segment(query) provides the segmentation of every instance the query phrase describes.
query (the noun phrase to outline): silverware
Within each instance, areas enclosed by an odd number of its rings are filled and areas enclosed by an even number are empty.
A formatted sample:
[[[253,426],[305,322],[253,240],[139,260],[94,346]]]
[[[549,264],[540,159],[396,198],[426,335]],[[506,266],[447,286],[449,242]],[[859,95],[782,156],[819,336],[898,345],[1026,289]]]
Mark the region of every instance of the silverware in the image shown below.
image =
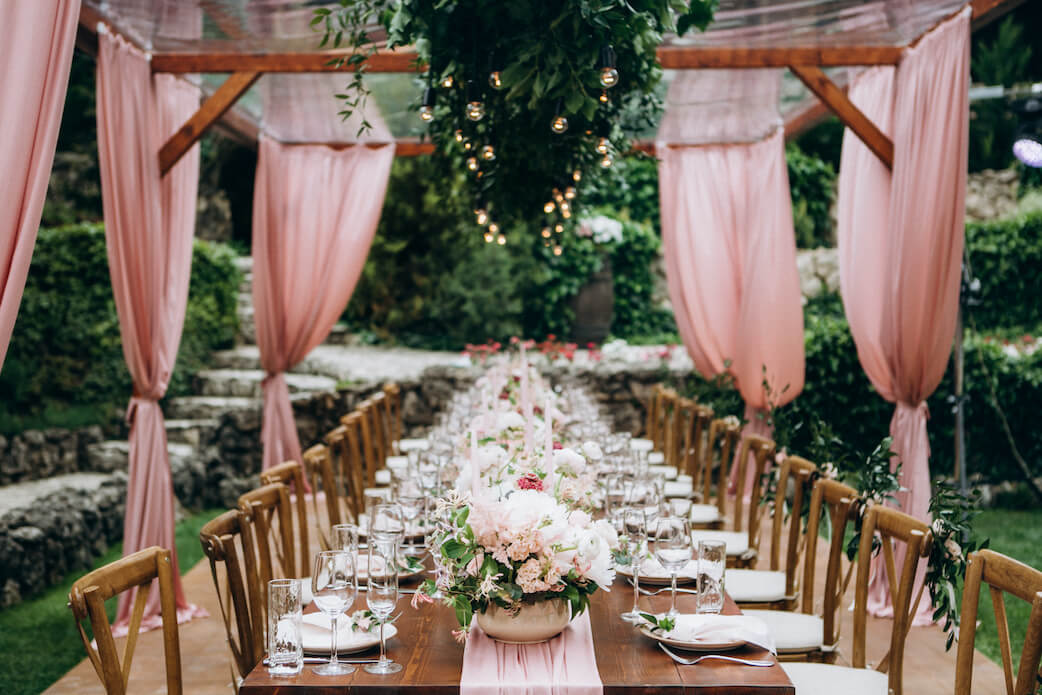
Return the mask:
[[[342,657],[338,657],[338,663],[360,664],[377,663],[379,659],[346,659]],[[302,662],[305,664],[321,664],[329,662],[329,657],[316,657],[304,656]],[[269,666],[269,659],[265,658],[262,663],[265,666]]]
[[[639,586],[638,590],[640,594],[647,596],[654,596],[671,590],[670,587],[666,587],[653,591],[651,591]],[[697,595],[698,591],[691,589],[687,589],[678,587],[676,592],[680,593],[693,594]],[[630,580],[627,580],[631,587],[635,584]]]
[[[769,667],[774,665],[775,661],[763,660],[744,659],[718,654],[707,654],[694,658],[689,659],[679,656],[667,648],[663,643],[659,642],[659,647],[676,662],[683,665],[695,665],[702,661],[711,659],[732,662],[757,667]]]

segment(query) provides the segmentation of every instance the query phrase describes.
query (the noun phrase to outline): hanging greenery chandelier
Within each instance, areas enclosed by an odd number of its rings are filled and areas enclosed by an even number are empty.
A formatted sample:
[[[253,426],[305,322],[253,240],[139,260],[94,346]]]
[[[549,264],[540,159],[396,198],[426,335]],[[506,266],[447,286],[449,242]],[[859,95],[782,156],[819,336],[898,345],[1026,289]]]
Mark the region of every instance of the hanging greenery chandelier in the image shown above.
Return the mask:
[[[354,54],[340,61],[354,68],[352,81],[338,97],[344,118],[363,108],[369,95],[365,82],[366,60],[378,49],[373,37],[385,32],[387,48],[414,46],[422,66],[423,94],[416,116],[424,122],[437,152],[467,172],[476,227],[488,243],[507,244],[506,228],[537,221],[545,244],[560,256],[561,248],[554,238],[575,223],[581,199],[581,183],[597,178],[612,166],[617,156],[630,150],[633,135],[655,124],[662,104],[654,92],[663,75],[655,54],[665,32],[682,34],[692,27],[703,29],[710,23],[717,0],[538,0],[506,2],[499,0],[339,0],[339,7],[317,9],[311,25],[324,32],[321,47],[352,47]]]

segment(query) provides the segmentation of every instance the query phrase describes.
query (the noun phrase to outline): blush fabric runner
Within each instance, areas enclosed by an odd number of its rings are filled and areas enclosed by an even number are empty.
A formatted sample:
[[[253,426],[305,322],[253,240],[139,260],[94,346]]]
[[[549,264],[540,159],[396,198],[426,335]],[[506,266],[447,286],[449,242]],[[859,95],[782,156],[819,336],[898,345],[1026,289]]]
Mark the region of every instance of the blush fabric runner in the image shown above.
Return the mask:
[[[489,638],[474,621],[464,651],[461,684],[461,695],[485,695],[492,692],[501,695],[603,695],[603,686],[597,667],[589,616],[587,612],[574,619],[560,635],[542,643],[526,645],[516,645],[501,643]]]

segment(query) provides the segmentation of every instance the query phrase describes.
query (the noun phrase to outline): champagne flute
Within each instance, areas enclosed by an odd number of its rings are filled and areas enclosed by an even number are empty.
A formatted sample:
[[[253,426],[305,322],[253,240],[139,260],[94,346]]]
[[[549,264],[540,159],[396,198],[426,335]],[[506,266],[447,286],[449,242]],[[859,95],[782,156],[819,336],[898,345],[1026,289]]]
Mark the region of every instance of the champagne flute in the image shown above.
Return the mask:
[[[338,662],[337,643],[338,632],[337,625],[338,617],[352,606],[357,596],[357,578],[355,558],[350,551],[342,550],[320,551],[316,556],[312,580],[313,601],[318,608],[331,619],[331,652],[329,662],[312,668],[314,673],[325,676],[345,675],[355,672],[355,667]]]
[[[679,571],[685,568],[692,558],[692,546],[690,529],[688,521],[682,518],[670,516],[665,516],[657,520],[653,542],[655,556],[659,563],[670,573],[671,581],[671,607],[666,615],[671,618],[675,618],[678,614],[676,605],[677,593],[677,578]]]
[[[402,666],[386,657],[385,636],[385,623],[393,612],[398,600],[398,575],[396,562],[397,550],[397,540],[391,535],[374,535],[369,538],[368,549],[369,556],[368,569],[368,589],[366,593],[368,608],[380,622],[380,656],[378,662],[365,666],[366,672],[379,675],[396,673],[402,670]]]
[[[625,622],[637,623],[641,620],[638,602],[639,598],[639,576],[644,556],[644,548],[647,538],[644,510],[640,507],[626,507],[622,512],[622,521],[623,533],[631,560],[633,575],[634,597],[632,609],[621,616]]]

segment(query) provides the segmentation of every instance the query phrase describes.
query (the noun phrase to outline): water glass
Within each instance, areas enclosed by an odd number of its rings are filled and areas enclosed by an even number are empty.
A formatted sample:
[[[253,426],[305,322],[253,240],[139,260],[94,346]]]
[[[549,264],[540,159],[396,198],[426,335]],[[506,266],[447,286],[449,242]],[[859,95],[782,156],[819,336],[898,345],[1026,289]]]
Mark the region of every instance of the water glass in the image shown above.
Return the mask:
[[[726,564],[726,543],[722,541],[703,540],[698,543],[698,586],[697,613],[719,613],[722,609],[724,602],[724,576]]]
[[[348,550],[331,550],[319,552],[316,556],[312,579],[313,601],[320,611],[330,617],[331,627],[331,650],[329,662],[312,668],[313,673],[325,676],[343,675],[353,673],[356,669],[351,665],[338,662],[337,639],[338,634],[337,623],[339,616],[347,611],[353,605],[357,595],[357,577],[355,556]]]
[[[301,631],[302,620],[301,583],[300,579],[277,579],[268,582],[268,599],[267,652],[269,661],[268,672],[273,675],[295,675],[301,671],[303,663],[303,655]]]
[[[625,478],[619,475],[611,475],[605,479],[605,511],[607,515],[611,516],[615,510],[622,508],[626,497],[626,482]]]
[[[331,549],[348,551],[356,561],[356,566],[357,564],[359,537],[359,528],[354,524],[349,523],[334,525],[331,530]]]
[[[410,481],[404,481],[399,490],[396,502],[400,506],[405,534],[402,545],[402,552],[407,555],[418,556],[423,554],[423,548],[415,541],[420,537],[423,515],[426,499],[418,485]]]
[[[368,587],[366,594],[368,608],[380,622],[380,656],[378,662],[366,666],[365,671],[374,674],[392,674],[402,670],[402,666],[386,657],[385,635],[384,631],[385,623],[392,614],[398,601],[397,545],[393,536],[383,537],[375,535],[369,539],[368,550],[369,555],[368,570]]]
[[[400,541],[405,529],[403,518],[402,506],[397,503],[383,503],[375,505],[369,510],[367,534],[371,536],[376,533],[392,533],[397,534]]]
[[[644,557],[647,535],[644,510],[640,507],[625,507],[622,512],[622,534],[619,542],[625,542],[632,565],[634,593],[633,605],[631,610],[621,616],[624,621],[634,623],[641,621],[639,606],[639,576]]]
[[[688,519],[690,516],[692,505],[692,500],[687,498],[672,498],[668,500],[670,512],[672,516]]]
[[[669,572],[671,580],[671,607],[666,615],[671,618],[675,618],[679,614],[676,606],[677,590],[677,577],[679,572],[687,566],[692,556],[691,536],[689,522],[684,518],[669,516],[657,518],[653,540],[655,557],[665,570]]]

